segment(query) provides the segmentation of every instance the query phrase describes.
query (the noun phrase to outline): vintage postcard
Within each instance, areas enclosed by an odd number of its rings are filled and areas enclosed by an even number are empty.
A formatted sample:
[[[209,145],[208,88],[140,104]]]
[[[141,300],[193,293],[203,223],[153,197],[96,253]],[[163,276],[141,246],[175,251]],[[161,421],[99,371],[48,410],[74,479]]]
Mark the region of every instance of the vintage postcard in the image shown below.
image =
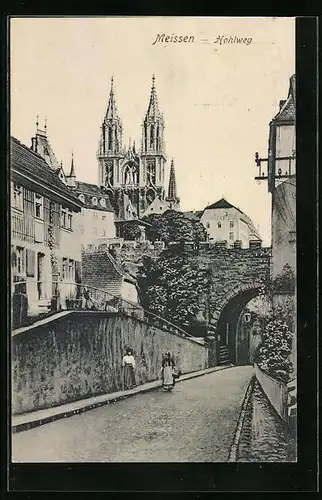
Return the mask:
[[[19,17],[10,19],[10,57],[11,309],[12,463],[233,462],[297,462],[296,231],[296,121],[295,18],[101,17]]]

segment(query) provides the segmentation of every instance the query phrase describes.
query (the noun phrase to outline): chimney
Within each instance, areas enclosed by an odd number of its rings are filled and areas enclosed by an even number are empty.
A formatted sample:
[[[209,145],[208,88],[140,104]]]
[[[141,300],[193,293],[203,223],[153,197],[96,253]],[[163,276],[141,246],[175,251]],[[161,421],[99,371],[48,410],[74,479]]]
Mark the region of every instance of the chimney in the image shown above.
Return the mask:
[[[287,100],[280,100],[279,105],[279,110],[281,110],[284,105],[286,101]]]
[[[31,147],[32,151],[37,152],[37,138],[35,137],[32,138],[32,143]]]
[[[249,243],[249,248],[260,248],[262,245],[262,241],[260,240],[250,240]]]
[[[227,248],[227,241],[225,240],[221,240],[223,241],[217,241],[215,242],[215,246],[221,248]]]

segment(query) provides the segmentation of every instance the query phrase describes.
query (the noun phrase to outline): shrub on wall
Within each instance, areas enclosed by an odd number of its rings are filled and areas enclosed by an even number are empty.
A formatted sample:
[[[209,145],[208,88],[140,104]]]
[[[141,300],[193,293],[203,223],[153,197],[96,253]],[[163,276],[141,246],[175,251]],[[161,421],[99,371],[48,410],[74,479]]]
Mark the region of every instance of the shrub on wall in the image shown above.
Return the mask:
[[[292,333],[288,325],[282,318],[278,318],[275,313],[274,317],[270,318],[267,322],[262,333],[262,341],[255,357],[255,361],[261,369],[273,377],[285,383],[289,381],[292,370],[292,364],[289,358],[291,353],[292,343]]]
[[[281,273],[275,277],[272,283],[272,288],[273,292],[278,293],[295,293],[296,283],[295,276],[291,267],[286,263]]]

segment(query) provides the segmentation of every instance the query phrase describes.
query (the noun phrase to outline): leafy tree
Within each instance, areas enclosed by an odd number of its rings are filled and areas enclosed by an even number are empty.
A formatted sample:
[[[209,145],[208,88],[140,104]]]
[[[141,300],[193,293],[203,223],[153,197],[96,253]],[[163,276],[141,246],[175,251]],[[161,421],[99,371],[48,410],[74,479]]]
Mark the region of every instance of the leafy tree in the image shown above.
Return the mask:
[[[145,220],[152,226],[148,233],[151,235],[152,241],[158,239],[163,241],[167,245],[171,242],[179,242],[188,241],[196,243],[206,240],[206,232],[203,226],[199,221],[195,221],[188,218],[181,212],[173,210],[167,210],[161,215],[156,215],[156,214],[148,216]]]
[[[128,222],[123,225],[123,235],[124,239],[129,241],[133,241],[141,237],[141,231],[139,226],[138,225],[131,222]]]
[[[152,242],[155,242],[158,238],[159,240],[159,234],[156,228],[156,224],[158,220],[161,216],[161,214],[151,214],[148,216],[146,216],[142,218],[142,220],[151,225],[145,227],[145,231],[146,239]]]
[[[143,263],[139,271],[138,280],[141,302],[144,307],[154,313],[172,322],[185,330],[193,332],[196,317],[200,308],[200,297],[204,294],[208,284],[208,274],[206,270],[199,268],[188,261],[184,254],[180,254],[165,250],[157,260],[147,256],[143,257]]]

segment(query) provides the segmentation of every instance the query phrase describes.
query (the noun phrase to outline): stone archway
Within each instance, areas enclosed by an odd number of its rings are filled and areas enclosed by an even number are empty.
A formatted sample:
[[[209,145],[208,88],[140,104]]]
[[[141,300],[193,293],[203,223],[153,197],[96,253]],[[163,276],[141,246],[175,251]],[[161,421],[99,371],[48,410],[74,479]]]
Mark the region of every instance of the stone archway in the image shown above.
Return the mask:
[[[262,283],[260,280],[247,283],[242,283],[234,287],[228,292],[223,300],[219,303],[217,302],[211,316],[210,324],[211,334],[215,334],[217,341],[218,362],[220,361],[219,356],[220,350],[223,346],[227,348],[229,360],[236,365],[244,364],[248,364],[248,338],[239,338],[239,320],[247,304],[254,298],[259,295],[262,288]]]

